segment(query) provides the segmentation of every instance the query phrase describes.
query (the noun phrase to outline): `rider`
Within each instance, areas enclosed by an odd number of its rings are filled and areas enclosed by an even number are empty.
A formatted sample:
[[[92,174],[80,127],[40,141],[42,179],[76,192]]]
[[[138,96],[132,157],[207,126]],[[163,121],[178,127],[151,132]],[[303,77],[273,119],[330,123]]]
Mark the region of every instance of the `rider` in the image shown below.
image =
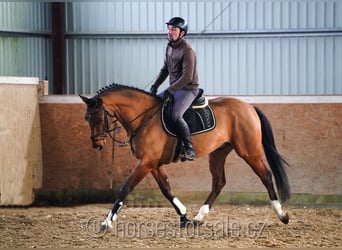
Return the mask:
[[[163,83],[165,79],[169,76],[169,87],[158,95],[164,100],[172,94],[174,98],[174,105],[171,118],[175,125],[178,137],[181,139],[184,145],[186,160],[194,160],[196,157],[191,138],[190,131],[187,122],[183,119],[183,115],[190,106],[196,97],[199,91],[199,81],[196,66],[196,55],[192,47],[184,38],[186,36],[188,29],[188,24],[182,17],[173,17],[167,22],[168,36],[169,42],[166,49],[164,64],[150,90],[151,94],[156,94],[159,86]]]

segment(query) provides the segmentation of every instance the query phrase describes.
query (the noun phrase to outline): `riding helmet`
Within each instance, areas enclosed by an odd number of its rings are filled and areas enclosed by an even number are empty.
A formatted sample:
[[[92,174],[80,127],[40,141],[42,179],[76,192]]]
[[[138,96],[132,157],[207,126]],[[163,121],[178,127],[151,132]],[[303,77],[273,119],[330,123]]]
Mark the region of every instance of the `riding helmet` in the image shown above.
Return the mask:
[[[180,17],[175,17],[171,18],[168,22],[166,22],[167,25],[171,25],[179,28],[185,32],[185,36],[186,35],[188,30],[188,26],[187,21]]]

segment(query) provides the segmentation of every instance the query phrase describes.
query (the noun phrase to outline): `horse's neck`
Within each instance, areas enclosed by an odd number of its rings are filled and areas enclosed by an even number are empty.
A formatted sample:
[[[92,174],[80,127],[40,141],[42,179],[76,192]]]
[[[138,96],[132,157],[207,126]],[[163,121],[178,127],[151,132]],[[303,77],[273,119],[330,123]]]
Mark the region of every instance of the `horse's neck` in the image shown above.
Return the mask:
[[[137,125],[142,120],[148,115],[152,112],[146,112],[147,110],[157,106],[160,101],[153,97],[143,93],[135,93],[132,95],[126,92],[115,94],[108,95],[101,97],[105,106],[108,107],[108,112],[113,112],[122,125],[125,127],[126,131],[134,130]]]

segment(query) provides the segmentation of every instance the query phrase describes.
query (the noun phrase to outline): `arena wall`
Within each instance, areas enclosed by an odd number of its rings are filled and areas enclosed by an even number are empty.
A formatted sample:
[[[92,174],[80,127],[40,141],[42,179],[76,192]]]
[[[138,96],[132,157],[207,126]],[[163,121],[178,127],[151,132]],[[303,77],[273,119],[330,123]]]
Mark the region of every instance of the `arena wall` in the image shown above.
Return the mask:
[[[42,160],[40,124],[39,103],[39,99],[43,91],[42,87],[44,83],[40,82],[38,78],[28,77],[23,78],[15,77],[0,77],[0,174],[0,205],[28,205],[32,203],[34,199],[34,189],[42,188]]]
[[[300,194],[335,195],[342,196],[342,133],[341,129],[342,121],[342,102],[340,96],[300,96],[288,97],[284,96],[244,97],[240,98],[262,109],[271,122],[278,149],[291,166],[287,170],[293,194]],[[40,102],[41,131],[43,159],[43,181],[42,190],[48,191],[92,189],[99,190],[118,190],[135,165],[135,160],[130,151],[130,147],[115,147],[114,156],[114,162],[112,162],[112,145],[110,139],[103,151],[97,151],[92,148],[89,136],[90,131],[87,123],[83,118],[85,106],[77,96],[44,96]],[[178,162],[165,166],[168,173],[171,185],[175,193],[202,193],[206,195],[211,187],[211,178],[208,166],[208,158],[204,157],[193,162],[182,163]],[[266,193],[265,189],[261,182],[244,161],[233,152],[228,157],[225,165],[227,180],[223,193]],[[135,192],[150,190],[158,192],[159,188],[151,176],[147,176],[137,187]],[[119,131],[118,135],[123,141],[126,137],[124,131]]]

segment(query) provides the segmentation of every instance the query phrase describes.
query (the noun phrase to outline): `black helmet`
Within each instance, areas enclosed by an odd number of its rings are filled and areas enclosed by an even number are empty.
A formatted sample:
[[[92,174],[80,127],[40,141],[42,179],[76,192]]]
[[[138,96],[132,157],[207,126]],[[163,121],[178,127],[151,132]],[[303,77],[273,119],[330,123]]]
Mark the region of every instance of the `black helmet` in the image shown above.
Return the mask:
[[[167,22],[166,23],[167,25],[171,25],[179,28],[185,32],[185,36],[186,35],[188,30],[188,26],[187,21],[180,17],[174,17],[172,18]]]

